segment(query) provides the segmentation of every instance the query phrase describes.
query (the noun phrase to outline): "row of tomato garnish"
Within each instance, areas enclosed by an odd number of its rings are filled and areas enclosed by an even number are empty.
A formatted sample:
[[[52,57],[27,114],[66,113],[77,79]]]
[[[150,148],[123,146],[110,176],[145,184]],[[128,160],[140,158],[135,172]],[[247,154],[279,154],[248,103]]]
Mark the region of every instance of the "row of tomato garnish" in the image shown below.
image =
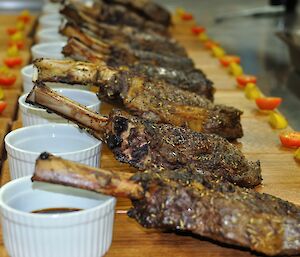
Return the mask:
[[[7,103],[4,99],[5,97],[4,93],[3,88],[8,88],[15,84],[17,77],[15,73],[12,69],[21,67],[23,61],[20,55],[19,50],[24,48],[24,30],[26,26],[29,22],[31,18],[29,12],[25,10],[18,15],[16,24],[14,27],[10,27],[6,28],[6,32],[9,37],[9,40],[7,44],[8,48],[6,52],[6,55],[3,60],[3,64],[0,68],[0,114],[6,109]]]
[[[244,90],[246,98],[251,100],[255,100],[257,106],[259,110],[269,112],[269,122],[272,127],[276,129],[285,129],[288,125],[288,123],[284,116],[277,111],[273,111],[282,103],[282,98],[278,97],[264,97],[257,85],[257,78],[256,76],[244,74],[242,66],[240,64],[241,60],[239,56],[231,55],[227,55],[224,49],[220,45],[220,44],[210,39],[209,38],[204,27],[196,25],[193,25],[191,29],[192,34],[198,37],[199,40],[203,42],[204,47],[210,50],[215,57],[219,59],[220,64],[226,68],[228,68],[230,73],[235,76],[238,87]],[[289,148],[298,148],[295,153],[295,159],[300,161],[300,132],[292,131],[285,131],[279,134],[279,138],[282,145]],[[176,12],[183,21],[189,21],[193,20],[193,16],[189,13],[184,12],[183,8],[179,8]]]

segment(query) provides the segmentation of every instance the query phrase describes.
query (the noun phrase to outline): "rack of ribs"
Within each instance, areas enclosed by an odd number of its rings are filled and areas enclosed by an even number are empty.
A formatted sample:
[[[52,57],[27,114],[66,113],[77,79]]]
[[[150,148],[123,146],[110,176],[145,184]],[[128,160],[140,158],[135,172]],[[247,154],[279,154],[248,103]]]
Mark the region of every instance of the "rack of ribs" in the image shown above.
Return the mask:
[[[135,27],[130,26],[123,24],[110,24],[102,22],[97,21],[90,16],[84,13],[79,7],[74,4],[68,5],[67,10],[65,7],[60,13],[65,17],[67,21],[71,22],[82,28],[85,28],[103,38],[112,39],[119,39],[119,41],[127,40],[138,45],[144,41],[149,45],[153,44],[153,45],[166,43],[166,44],[179,54],[186,55],[186,51],[183,47],[179,45],[177,41],[167,35],[161,35],[152,30],[145,28],[141,30]]]
[[[129,26],[135,27],[141,30],[147,29],[159,34],[164,35],[168,35],[168,28],[161,23],[154,22],[142,16],[131,10],[127,9],[124,5],[114,4],[107,4],[101,1],[94,2],[92,6],[88,6],[84,4],[77,2],[76,3],[71,1],[71,2],[64,3],[63,7],[59,12],[64,15],[68,15],[67,13],[73,9],[79,10],[86,15],[89,16],[96,21],[111,24],[123,24]]]
[[[186,128],[178,127],[167,124],[159,124],[133,116],[121,111],[115,110],[111,112],[108,118],[93,112],[86,108],[74,102],[43,85],[36,85],[27,97],[26,102],[40,106],[65,118],[78,124],[80,128],[86,129],[93,135],[104,142],[112,152],[117,160],[121,161],[141,170],[145,170],[152,167],[157,167],[171,169],[177,169],[187,167],[200,174],[208,174],[215,177],[225,179],[240,186],[247,187],[253,187],[261,183],[262,179],[261,174],[261,170],[259,161],[255,162],[248,161],[239,150],[225,139],[217,135],[198,133]],[[85,70],[82,75],[87,74]]]
[[[153,21],[164,25],[165,26],[170,26],[171,24],[171,16],[169,12],[166,9],[152,1],[146,0],[104,0],[107,4],[114,3],[122,5],[123,5],[127,8],[134,11],[142,16],[143,16]]]
[[[158,35],[152,34],[146,34],[133,28],[124,26],[116,26],[102,23],[98,23],[95,25],[90,24],[84,25],[73,21],[69,21],[62,25],[59,32],[69,38],[74,37],[80,40],[80,41],[93,49],[94,45],[97,45],[101,41],[107,44],[114,45],[125,45],[127,48],[132,49],[144,51],[151,51],[163,55],[176,57],[178,56],[183,57],[187,57],[187,54],[183,48],[174,40],[170,38],[162,37]],[[92,43],[93,45],[87,45]]]
[[[223,105],[215,105],[205,98],[194,93],[177,88],[172,85],[159,81],[155,82],[149,81],[143,77],[137,76],[127,71],[110,68],[103,64],[97,64],[67,60],[37,59],[34,63],[38,70],[38,76],[37,80],[43,82],[57,82],[70,84],[93,85],[99,87],[99,91],[98,96],[100,99],[118,106],[121,105],[134,114],[147,119],[157,122],[169,123],[178,126],[187,127],[195,131],[218,134],[228,139],[236,139],[242,137],[243,133],[240,121],[241,111],[232,107],[228,107]]]
[[[185,71],[180,69],[176,69],[168,67],[161,67],[148,62],[143,64],[143,61],[132,61],[131,64],[120,58],[120,53],[118,56],[114,56],[116,52],[114,48],[121,43],[110,41],[108,45],[105,40],[100,40],[96,37],[90,36],[88,32],[84,33],[83,30],[73,25],[68,24],[60,31],[66,36],[70,38],[73,37],[77,39],[70,39],[63,49],[64,55],[76,60],[91,61],[89,62],[97,63],[105,61],[108,65],[112,65],[116,67],[125,67],[136,74],[141,76],[145,76],[149,79],[156,80],[162,80],[179,88],[193,92],[203,96],[213,101],[213,95],[215,90],[210,80],[206,78],[205,74],[200,70],[195,68]],[[165,66],[169,66],[167,62]],[[174,67],[174,62],[171,63]],[[152,49],[156,51],[158,49]],[[161,53],[165,55],[165,52]],[[124,43],[122,47],[124,48]]]
[[[221,180],[214,180],[194,171],[180,170],[160,170],[152,169],[132,175],[124,173],[119,173],[90,167],[53,156],[47,153],[42,153],[37,161],[34,174],[31,180],[60,184],[94,191],[114,196],[129,197],[132,201],[133,207],[128,211],[128,215],[147,228],[154,228],[172,231],[186,231],[230,245],[239,246],[271,256],[278,255],[291,255],[300,254],[300,209],[293,204],[268,194],[262,194],[250,189],[240,188],[228,182]]]
[[[132,49],[121,43],[114,45],[110,42],[111,43],[105,43],[97,39],[90,40],[94,44],[91,46],[87,46],[76,38],[70,38],[67,43],[63,48],[62,53],[66,56],[76,59],[80,58],[80,60],[88,57],[84,54],[85,50],[89,52],[89,56],[94,56],[92,60],[98,60],[95,58],[105,59],[108,65],[114,67],[125,66],[129,66],[141,64],[145,64],[155,66],[163,67],[171,69],[180,70],[187,72],[193,71],[195,69],[193,61],[189,57],[172,56],[168,56],[153,52],[149,51],[145,51]],[[80,49],[81,54],[76,53]]]

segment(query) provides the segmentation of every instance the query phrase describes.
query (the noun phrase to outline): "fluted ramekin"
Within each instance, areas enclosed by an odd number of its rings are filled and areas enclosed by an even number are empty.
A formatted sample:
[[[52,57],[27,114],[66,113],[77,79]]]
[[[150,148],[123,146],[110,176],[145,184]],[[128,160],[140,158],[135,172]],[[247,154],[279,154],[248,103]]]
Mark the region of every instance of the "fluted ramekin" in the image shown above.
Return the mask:
[[[22,80],[23,88],[24,93],[29,93],[33,87],[34,85],[32,81],[33,79],[34,72],[37,72],[36,68],[34,68],[33,64],[31,64],[26,66],[21,69]],[[47,83],[48,86],[52,88],[69,88],[73,89],[90,90],[90,86],[82,85],[71,85],[60,83]]]
[[[46,151],[62,157],[66,159],[89,165],[95,167],[99,167],[99,163],[101,147],[102,146],[101,141],[96,139],[83,130],[72,124],[44,124],[20,128],[8,133],[5,138],[5,145],[8,157],[10,176],[13,179],[33,174],[35,162],[40,153]]]
[[[40,15],[39,22],[39,29],[51,28],[55,28],[59,29],[60,26],[62,22],[63,18],[59,13],[53,13],[51,14],[45,14],[41,16]]]
[[[47,14],[57,14],[59,13],[60,5],[61,7],[60,3],[53,3],[49,2],[44,4],[42,9],[42,13]]]
[[[32,81],[35,67],[34,69],[33,63],[29,65],[25,66],[21,69],[22,82],[23,88],[24,93],[29,93],[33,87],[34,85]]]
[[[53,113],[50,113],[45,110],[31,105],[25,102],[26,98],[28,94],[24,94],[18,100],[22,118],[23,127],[41,124],[56,123],[67,123],[70,122],[66,119]],[[99,112],[100,102],[95,93],[78,89],[65,89],[54,89],[61,94],[85,106],[95,112]]]
[[[38,38],[39,43],[43,43],[58,42],[67,42],[67,37],[64,36],[59,33],[57,28],[49,28],[45,29],[38,31],[37,36],[37,40]]]
[[[99,257],[104,255],[108,250],[112,241],[115,202],[115,198],[83,190],[43,183],[31,182],[30,176],[26,176],[12,181],[4,185],[0,190],[0,202],[3,236],[4,244],[10,257],[22,257],[26,256],[35,257]],[[77,208],[82,210],[74,212],[59,214],[37,214],[31,212],[36,210],[61,207],[66,208]]]
[[[40,58],[62,59],[64,59],[64,55],[62,53],[62,48],[67,44],[64,42],[52,42],[48,43],[43,43],[35,44],[35,45],[31,47],[31,51],[32,59],[34,60]]]

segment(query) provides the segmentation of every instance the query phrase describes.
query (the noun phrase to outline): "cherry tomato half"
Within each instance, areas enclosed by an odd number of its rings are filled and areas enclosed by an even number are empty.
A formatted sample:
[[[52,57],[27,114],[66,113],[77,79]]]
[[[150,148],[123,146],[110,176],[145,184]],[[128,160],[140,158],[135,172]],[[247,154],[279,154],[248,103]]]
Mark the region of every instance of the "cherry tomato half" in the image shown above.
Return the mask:
[[[292,132],[284,132],[279,135],[280,139],[281,142],[283,146],[293,148],[300,147],[300,132],[296,132],[290,131]]]
[[[214,47],[219,46],[219,43],[216,42],[211,40],[207,40],[204,44],[205,48],[210,49],[212,49]]]
[[[206,30],[204,27],[198,26],[193,26],[191,30],[194,35],[198,35],[202,33]]]
[[[222,57],[219,60],[221,64],[225,67],[229,66],[230,63],[235,63],[239,64],[240,62],[240,57],[232,55],[226,55]]]
[[[12,75],[8,75],[0,74],[0,85],[3,86],[9,86],[13,85],[16,81],[16,76]]]
[[[8,44],[9,47],[11,47],[15,45],[16,45],[19,50],[24,49],[24,45],[25,45],[24,41],[19,41],[15,42],[13,41],[9,41]]]
[[[185,21],[188,21],[193,20],[193,15],[189,13],[185,13],[181,15],[181,19]]]
[[[272,110],[278,107],[282,101],[282,98],[278,97],[266,97],[262,98],[257,98],[256,101],[256,105],[257,105],[259,109],[264,110]]]
[[[17,28],[13,27],[8,27],[6,30],[6,31],[8,35],[12,35],[16,33],[18,30]]]
[[[240,87],[244,88],[248,83],[252,83],[256,84],[257,79],[256,77],[251,75],[247,75],[243,74],[244,75],[237,76],[236,79],[237,82]]]
[[[4,111],[7,106],[7,102],[3,101],[0,101],[0,114]]]
[[[18,66],[22,64],[22,58],[18,56],[16,57],[6,57],[4,60],[5,65],[6,65],[11,68]]]

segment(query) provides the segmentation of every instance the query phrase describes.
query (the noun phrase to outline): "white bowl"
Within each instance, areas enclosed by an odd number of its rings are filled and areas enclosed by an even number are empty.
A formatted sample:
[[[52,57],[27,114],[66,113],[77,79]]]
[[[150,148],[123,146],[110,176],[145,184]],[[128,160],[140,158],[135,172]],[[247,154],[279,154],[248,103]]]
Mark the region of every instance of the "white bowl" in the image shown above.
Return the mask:
[[[39,19],[39,29],[54,28],[59,28],[63,20],[63,16],[62,16],[58,13],[53,13],[55,14],[50,14],[42,15]]]
[[[55,154],[64,158],[88,165],[90,166],[99,167],[99,163],[101,147],[102,146],[101,142],[86,132],[71,124],[44,124],[42,125],[36,125],[17,129],[7,134],[5,138],[5,145],[8,157],[10,174],[12,179],[14,179],[33,174],[35,162],[40,153],[46,151]]]
[[[83,190],[44,183],[32,183],[29,176],[12,181],[4,185],[0,191],[0,200],[1,216],[4,244],[10,257],[22,257],[26,256],[35,257],[99,257],[104,255],[108,250],[111,244],[112,238],[115,202],[115,198]],[[59,207],[83,209],[75,212],[59,214],[40,214],[32,213],[32,211],[48,208],[60,208]]]
[[[57,42],[67,42],[67,37],[66,37],[59,33],[57,29],[55,28],[48,28],[46,29],[40,30],[37,34],[37,38],[39,42],[40,43]]]
[[[60,52],[62,52],[62,48],[67,44],[64,42],[52,42],[50,43],[43,43],[37,44],[31,47],[31,51],[32,59],[44,58],[59,59],[64,59],[64,55]]]
[[[25,94],[20,97],[18,101],[21,112],[22,117],[23,127],[41,124],[56,123],[67,123],[70,122],[66,119],[53,113],[50,113],[45,110],[31,105],[25,102],[26,98],[28,94]],[[99,112],[100,102],[98,98],[95,93],[78,89],[54,89],[59,93],[85,106],[95,112]]]
[[[29,93],[32,89],[34,85],[32,81],[33,77],[34,71],[37,72],[37,70],[38,69],[34,68],[33,64],[31,64],[26,66],[21,69],[22,81],[23,81],[22,86],[23,84],[23,89],[24,93]],[[90,86],[80,85],[71,85],[60,83],[47,83],[47,87],[48,86],[54,89],[57,88],[68,88],[73,89],[90,90]]]
[[[32,81],[34,70],[35,69],[33,65],[34,64],[30,64],[30,65],[25,66],[21,69],[21,73],[22,79],[23,90],[25,93],[29,93],[33,87],[34,86]]]
[[[55,14],[59,13],[60,8],[60,4],[58,3],[52,3],[48,2],[50,3],[45,3],[42,9],[42,12],[45,14]]]

